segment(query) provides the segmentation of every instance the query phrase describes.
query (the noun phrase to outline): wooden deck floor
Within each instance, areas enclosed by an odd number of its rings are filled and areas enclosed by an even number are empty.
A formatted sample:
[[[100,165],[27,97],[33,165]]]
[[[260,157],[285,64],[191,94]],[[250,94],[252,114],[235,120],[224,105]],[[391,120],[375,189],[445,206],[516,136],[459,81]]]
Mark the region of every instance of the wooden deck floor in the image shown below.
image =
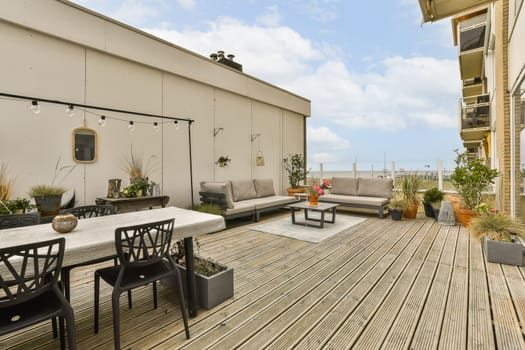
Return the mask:
[[[162,286],[160,290],[159,309],[152,310],[151,287],[134,292],[134,308],[128,310],[122,297],[121,329],[122,348],[129,349],[265,349],[350,349],[525,349],[523,329],[525,318],[525,272],[523,268],[485,263],[480,242],[470,237],[464,228],[439,226],[432,220],[420,219],[395,222],[371,217],[364,222],[318,244],[314,244],[250,230],[248,225],[200,237],[201,253],[235,268],[235,297],[210,311],[200,310],[199,315],[190,321],[191,339],[185,340],[179,308],[175,298]],[[73,271],[72,303],[75,311],[78,349],[109,349],[113,347],[109,288],[103,289],[101,332],[95,336],[92,331],[93,326],[92,311],[93,300],[92,267]],[[57,349],[58,341],[52,339],[50,323],[46,322],[28,330],[0,338],[0,349]]]

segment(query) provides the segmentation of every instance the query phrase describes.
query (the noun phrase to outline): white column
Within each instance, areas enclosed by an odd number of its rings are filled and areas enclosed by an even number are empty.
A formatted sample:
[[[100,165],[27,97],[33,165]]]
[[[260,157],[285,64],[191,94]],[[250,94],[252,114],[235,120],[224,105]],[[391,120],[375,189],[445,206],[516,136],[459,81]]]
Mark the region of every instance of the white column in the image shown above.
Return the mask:
[[[391,170],[391,177],[393,180],[393,184],[395,187],[395,161],[392,161]]]
[[[438,160],[437,166],[438,176],[438,188],[441,192],[443,189],[443,162],[442,160]]]
[[[324,174],[323,163],[320,163],[320,176],[319,183],[321,184],[324,178]]]
[[[352,173],[354,178],[356,178],[357,177],[356,164],[354,161],[352,164]]]

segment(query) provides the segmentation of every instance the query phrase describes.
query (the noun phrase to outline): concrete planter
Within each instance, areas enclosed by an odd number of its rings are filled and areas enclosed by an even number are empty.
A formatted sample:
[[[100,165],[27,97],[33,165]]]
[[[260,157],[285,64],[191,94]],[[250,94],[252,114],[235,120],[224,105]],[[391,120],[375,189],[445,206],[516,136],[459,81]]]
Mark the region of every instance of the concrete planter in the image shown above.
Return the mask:
[[[208,310],[233,297],[234,291],[233,268],[232,268],[219,264],[227,269],[209,277],[195,273],[196,279],[197,302],[201,307]],[[181,273],[182,280],[185,291],[186,289],[186,267],[176,264],[177,267]],[[173,287],[174,281],[166,279],[162,282],[169,287]],[[199,259],[197,256],[195,259]]]
[[[523,247],[520,241],[512,242],[503,242],[492,240],[485,236],[484,239],[484,248],[486,256],[487,261],[496,263],[519,266],[523,266]]]

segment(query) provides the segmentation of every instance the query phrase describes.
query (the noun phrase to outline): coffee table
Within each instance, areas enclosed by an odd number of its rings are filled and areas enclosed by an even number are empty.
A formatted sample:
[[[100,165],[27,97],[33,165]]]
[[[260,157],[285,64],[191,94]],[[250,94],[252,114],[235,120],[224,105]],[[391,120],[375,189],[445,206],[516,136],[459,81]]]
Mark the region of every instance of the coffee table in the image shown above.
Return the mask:
[[[318,228],[323,228],[325,223],[335,223],[336,213],[336,208],[340,204],[325,202],[321,202],[317,205],[311,205],[307,202],[300,202],[291,204],[287,206],[291,211],[292,224],[312,226]],[[301,222],[296,221],[295,212],[300,210],[304,210],[305,217],[305,221]],[[312,218],[308,216],[308,211],[320,212],[320,218]],[[331,213],[331,219],[326,221],[325,217],[325,213]],[[307,221],[311,221],[318,222],[318,225],[314,225],[307,222]]]

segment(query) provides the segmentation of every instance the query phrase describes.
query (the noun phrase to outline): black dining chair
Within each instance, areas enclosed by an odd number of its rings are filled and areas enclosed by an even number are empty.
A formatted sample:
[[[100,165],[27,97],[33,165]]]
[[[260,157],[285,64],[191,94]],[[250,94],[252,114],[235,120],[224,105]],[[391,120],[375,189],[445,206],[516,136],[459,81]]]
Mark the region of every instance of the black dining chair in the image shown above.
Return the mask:
[[[0,336],[49,319],[59,318],[60,340],[61,348],[65,349],[64,318],[66,323],[69,349],[76,349],[74,317],[73,311],[70,305],[63,295],[58,286],[58,280],[64,255],[65,239],[61,238],[52,240],[4,248],[0,248]]]
[[[115,242],[119,265],[96,270],[94,275],[95,279],[94,326],[95,333],[98,333],[99,325],[99,291],[101,278],[113,287],[112,302],[114,337],[114,343],[115,349],[120,349],[120,331],[119,298],[122,293],[152,283],[154,308],[157,308],[157,294],[156,281],[168,277],[175,277],[178,292],[180,305],[187,339],[191,338],[188,323],[181,277],[169,252],[170,244],[173,231],[174,219],[166,220],[139,225],[117,228],[115,232]]]
[[[112,215],[116,213],[114,207],[110,205],[89,205],[85,206],[81,206],[62,210],[61,214],[72,214],[79,219],[83,219],[101,216]],[[90,265],[113,259],[117,264],[117,259],[116,255],[106,257],[93,260],[73,265],[65,266],[62,269],[61,276],[61,280],[65,296],[68,301],[70,301],[70,273],[73,268]]]
[[[37,213],[26,213],[24,214],[12,214],[0,215],[0,229],[5,229],[33,225],[40,224],[40,215]]]

